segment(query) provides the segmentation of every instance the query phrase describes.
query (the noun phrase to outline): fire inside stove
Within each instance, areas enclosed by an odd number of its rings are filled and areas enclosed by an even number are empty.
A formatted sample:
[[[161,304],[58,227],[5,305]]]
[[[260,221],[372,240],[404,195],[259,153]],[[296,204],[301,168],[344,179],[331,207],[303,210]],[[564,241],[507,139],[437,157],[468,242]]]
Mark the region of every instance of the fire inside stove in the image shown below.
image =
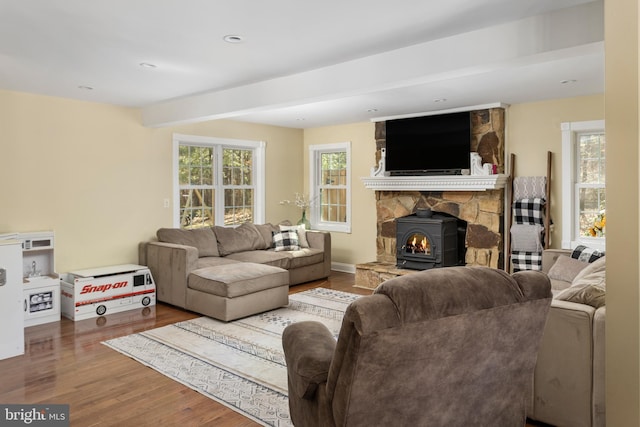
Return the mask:
[[[405,246],[405,252],[413,254],[420,254],[431,255],[431,246],[426,236],[422,234],[416,233],[409,237]]]

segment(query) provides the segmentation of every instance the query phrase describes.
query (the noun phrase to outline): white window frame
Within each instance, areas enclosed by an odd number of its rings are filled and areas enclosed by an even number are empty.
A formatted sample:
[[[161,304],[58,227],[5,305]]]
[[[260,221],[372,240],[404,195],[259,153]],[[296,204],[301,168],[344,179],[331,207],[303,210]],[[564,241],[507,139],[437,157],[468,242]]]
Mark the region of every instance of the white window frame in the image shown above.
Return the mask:
[[[593,120],[595,121],[565,122],[561,123],[562,139],[562,231],[562,248],[572,249],[579,245],[583,245],[600,250],[605,251],[605,237],[598,237],[579,236],[579,228],[578,195],[576,190],[577,175],[577,135],[590,132],[599,133],[605,131],[605,120]]]
[[[226,148],[237,149],[253,149],[253,167],[252,171],[255,191],[254,198],[254,223],[261,224],[265,222],[265,159],[266,143],[262,141],[241,140],[226,138],[220,138],[181,134],[173,134],[173,226],[180,229],[180,190],[178,169],[179,165],[179,145],[210,146],[214,148],[214,163],[216,167],[213,186],[215,190],[215,196],[214,221],[216,225],[224,226],[224,187],[222,183],[222,150]]]
[[[309,167],[310,199],[311,203],[310,210],[310,221],[313,229],[335,232],[351,233],[351,142],[343,142],[339,143],[309,145]],[[320,160],[321,154],[336,152],[346,152],[346,222],[321,221],[320,208],[319,203],[315,202],[320,200],[321,169]]]

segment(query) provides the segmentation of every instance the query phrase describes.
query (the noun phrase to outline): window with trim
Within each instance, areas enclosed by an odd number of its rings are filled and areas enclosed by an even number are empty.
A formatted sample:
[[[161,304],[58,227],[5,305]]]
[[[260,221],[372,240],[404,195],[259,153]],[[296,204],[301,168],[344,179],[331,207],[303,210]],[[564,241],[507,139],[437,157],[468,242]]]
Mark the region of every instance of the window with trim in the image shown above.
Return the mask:
[[[314,145],[309,146],[310,176],[311,223],[313,228],[321,230],[343,232],[351,232],[350,142],[343,143]]]
[[[606,140],[603,120],[594,121],[562,123],[563,183],[563,248],[573,248],[581,244],[586,246],[604,250],[606,234],[606,193],[605,189],[606,175],[605,170]]]
[[[175,134],[174,139],[174,226],[182,228],[196,228],[217,225],[232,226],[247,222],[264,223],[264,142],[225,139]]]

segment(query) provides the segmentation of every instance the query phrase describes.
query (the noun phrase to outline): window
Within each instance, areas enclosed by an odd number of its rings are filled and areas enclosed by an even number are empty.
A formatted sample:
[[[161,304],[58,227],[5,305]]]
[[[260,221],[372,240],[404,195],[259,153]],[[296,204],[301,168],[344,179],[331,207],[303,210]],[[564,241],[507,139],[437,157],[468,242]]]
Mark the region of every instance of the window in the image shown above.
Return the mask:
[[[310,177],[311,223],[313,228],[329,231],[351,232],[350,175],[350,143],[342,143],[310,146]]]
[[[232,226],[247,222],[264,223],[264,142],[229,140],[215,138],[175,134],[174,139],[174,226],[182,228],[195,228],[216,225]]]
[[[584,122],[562,123],[563,179],[563,231],[562,248],[573,248],[580,244],[604,250],[606,230],[604,226],[606,220],[605,211],[606,207],[605,188],[606,175],[605,171],[606,141],[604,129],[604,121],[590,121]]]

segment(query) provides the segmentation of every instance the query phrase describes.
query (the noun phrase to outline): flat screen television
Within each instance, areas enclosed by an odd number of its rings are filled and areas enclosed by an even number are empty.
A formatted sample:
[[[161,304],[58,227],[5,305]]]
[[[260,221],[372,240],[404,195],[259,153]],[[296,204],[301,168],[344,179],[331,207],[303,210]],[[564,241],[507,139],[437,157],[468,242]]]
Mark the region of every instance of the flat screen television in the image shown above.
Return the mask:
[[[461,174],[463,169],[470,169],[471,121],[470,112],[457,112],[445,114],[392,120],[386,121],[386,145],[385,168],[390,175],[405,175],[409,176],[428,175],[450,175]]]

